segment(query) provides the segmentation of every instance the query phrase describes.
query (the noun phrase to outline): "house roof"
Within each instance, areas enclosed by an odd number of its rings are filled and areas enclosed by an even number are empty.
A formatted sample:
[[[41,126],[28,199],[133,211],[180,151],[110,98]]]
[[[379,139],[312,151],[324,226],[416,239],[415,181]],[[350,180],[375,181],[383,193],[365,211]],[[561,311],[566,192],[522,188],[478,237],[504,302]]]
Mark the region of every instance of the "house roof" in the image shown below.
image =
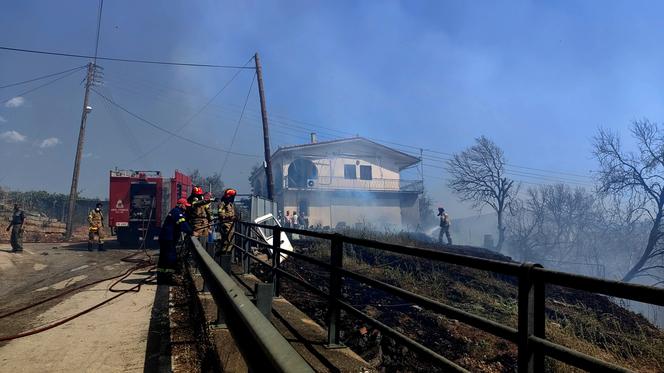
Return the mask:
[[[283,153],[287,153],[300,150],[309,149],[323,148],[331,146],[335,146],[352,143],[363,143],[367,146],[373,147],[389,153],[391,157],[395,158],[401,170],[413,165],[420,161],[419,158],[406,153],[362,137],[354,137],[352,138],[338,139],[334,140],[296,145],[284,147],[281,147],[271,155],[273,158],[278,156]]]

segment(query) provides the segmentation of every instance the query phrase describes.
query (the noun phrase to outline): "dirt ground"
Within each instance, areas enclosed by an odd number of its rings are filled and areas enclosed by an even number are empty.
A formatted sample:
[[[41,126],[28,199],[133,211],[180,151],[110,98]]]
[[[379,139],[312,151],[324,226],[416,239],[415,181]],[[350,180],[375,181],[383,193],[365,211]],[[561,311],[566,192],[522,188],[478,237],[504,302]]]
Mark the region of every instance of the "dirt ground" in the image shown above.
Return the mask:
[[[65,324],[41,333],[6,342],[0,342],[0,365],[3,371],[22,372],[131,372],[158,370],[146,366],[152,361],[163,362],[164,356],[153,359],[155,352],[159,355],[160,347],[151,346],[149,335],[154,325],[153,308],[158,289],[153,281],[143,285],[140,292],[126,294],[88,313]],[[122,273],[135,265],[119,260],[136,251],[122,249],[108,242],[106,252],[88,252],[83,244],[65,245],[67,244],[26,244],[24,253],[9,253],[9,245],[0,245],[0,315],[82,284]],[[0,319],[0,338],[33,329],[72,315],[117,294],[108,290],[113,281],[106,281],[81,290],[12,316]],[[121,289],[130,288],[151,275],[146,269],[140,269],[115,287]],[[168,289],[165,290],[165,302],[168,309]]]

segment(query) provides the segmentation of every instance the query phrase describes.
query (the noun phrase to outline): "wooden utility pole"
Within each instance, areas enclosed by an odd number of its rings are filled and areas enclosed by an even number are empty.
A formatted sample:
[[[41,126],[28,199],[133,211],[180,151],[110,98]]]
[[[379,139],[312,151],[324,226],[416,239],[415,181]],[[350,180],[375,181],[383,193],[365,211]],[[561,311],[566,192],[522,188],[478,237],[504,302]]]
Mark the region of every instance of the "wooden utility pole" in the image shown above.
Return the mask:
[[[89,95],[90,89],[93,83],[95,69],[96,65],[91,62],[88,65],[85,87],[85,91],[82,114],[74,166],[68,204],[67,219],[66,239],[70,239],[73,231],[73,219],[77,197],[77,193],[79,174],[84,141],[87,116],[91,109],[89,105]]]
[[[267,195],[268,199],[273,200],[274,196],[274,183],[271,162],[271,153],[269,137],[268,119],[265,100],[262,74],[262,70],[258,53],[256,53],[254,57],[255,62],[261,108],[262,122],[263,128],[264,146],[265,168],[267,183]]]

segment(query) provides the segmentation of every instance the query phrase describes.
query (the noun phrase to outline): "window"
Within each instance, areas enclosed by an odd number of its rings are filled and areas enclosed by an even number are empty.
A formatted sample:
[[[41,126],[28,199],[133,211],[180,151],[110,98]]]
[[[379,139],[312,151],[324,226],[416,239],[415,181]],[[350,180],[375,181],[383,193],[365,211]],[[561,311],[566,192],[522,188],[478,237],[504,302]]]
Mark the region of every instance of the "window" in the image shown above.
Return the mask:
[[[288,175],[287,186],[291,188],[303,188],[308,187],[308,180],[314,180],[318,178],[318,171],[316,166],[310,160],[298,158],[289,165],[288,170]]]
[[[363,180],[372,180],[372,169],[370,165],[361,165],[360,168],[360,179]]]
[[[347,179],[355,179],[357,178],[356,171],[356,166],[354,165],[344,165],[344,178]]]

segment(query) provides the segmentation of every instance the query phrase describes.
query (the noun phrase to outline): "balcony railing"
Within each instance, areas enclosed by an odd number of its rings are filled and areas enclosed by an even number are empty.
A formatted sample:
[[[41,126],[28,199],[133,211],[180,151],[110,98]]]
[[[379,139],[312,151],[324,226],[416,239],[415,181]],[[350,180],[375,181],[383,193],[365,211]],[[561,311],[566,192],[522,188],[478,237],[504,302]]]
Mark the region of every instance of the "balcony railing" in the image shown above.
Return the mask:
[[[320,178],[307,180],[307,183],[297,183],[289,182],[288,178],[284,178],[283,185],[286,190],[354,190],[377,191],[400,192],[406,192],[423,193],[423,184],[422,180],[389,179],[381,178],[374,178],[370,180],[356,179],[348,179],[341,177],[318,177]]]

